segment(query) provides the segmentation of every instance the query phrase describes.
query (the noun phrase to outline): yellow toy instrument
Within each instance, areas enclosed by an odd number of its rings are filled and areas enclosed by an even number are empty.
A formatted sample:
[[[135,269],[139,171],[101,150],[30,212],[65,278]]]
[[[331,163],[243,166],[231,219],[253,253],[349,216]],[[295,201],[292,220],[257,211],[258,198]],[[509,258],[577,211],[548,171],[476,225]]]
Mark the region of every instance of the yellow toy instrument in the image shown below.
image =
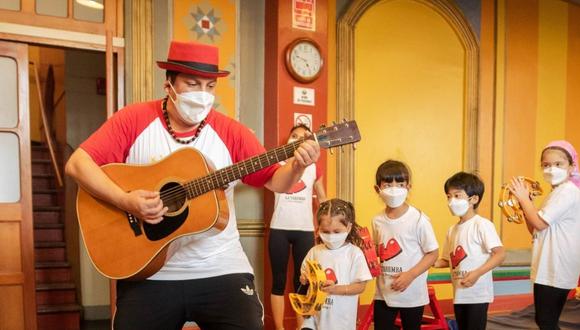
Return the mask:
[[[519,203],[508,187],[509,183],[505,183],[507,184],[502,185],[498,205],[509,222],[520,224],[524,221],[524,214]],[[530,199],[534,200],[534,198],[543,194],[543,190],[538,182],[528,177],[521,176],[517,178],[522,181],[527,187],[530,193]]]
[[[289,293],[289,299],[294,311],[300,315],[305,315],[310,316],[315,314],[320,311],[326,299],[327,293],[321,290],[326,280],[326,274],[318,262],[314,260],[306,260],[308,270],[307,279],[309,283],[309,287],[306,295],[301,295],[294,293]]]

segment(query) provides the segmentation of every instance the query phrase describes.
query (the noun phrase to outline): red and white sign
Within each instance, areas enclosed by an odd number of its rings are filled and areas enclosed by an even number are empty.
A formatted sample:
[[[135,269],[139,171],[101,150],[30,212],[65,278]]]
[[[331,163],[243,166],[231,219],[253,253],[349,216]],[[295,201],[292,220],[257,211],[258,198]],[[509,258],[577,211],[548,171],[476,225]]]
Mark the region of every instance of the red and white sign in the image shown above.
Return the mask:
[[[292,5],[292,28],[307,30],[311,31],[315,31],[316,27],[316,0],[293,0]]]

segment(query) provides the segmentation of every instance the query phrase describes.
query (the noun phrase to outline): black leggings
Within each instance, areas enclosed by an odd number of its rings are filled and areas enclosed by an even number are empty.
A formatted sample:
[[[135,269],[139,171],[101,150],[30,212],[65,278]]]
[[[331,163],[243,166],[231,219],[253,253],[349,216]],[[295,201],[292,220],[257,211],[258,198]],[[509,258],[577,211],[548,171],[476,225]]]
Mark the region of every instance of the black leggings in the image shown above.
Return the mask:
[[[539,284],[534,284],[534,296],[535,318],[536,323],[541,330],[551,330],[560,329],[558,326],[558,322],[569,292],[569,289],[562,289]]]
[[[390,307],[383,300],[374,300],[374,328],[382,330],[399,329],[395,325],[395,320],[398,312],[400,312],[402,327],[405,330],[420,330],[423,314],[424,306],[406,308]]]
[[[485,330],[487,321],[487,314],[489,303],[476,303],[472,304],[454,304],[454,312],[455,316],[458,326],[459,330]]]
[[[294,290],[296,291],[300,285],[299,281],[301,264],[307,253],[314,244],[314,233],[310,231],[284,230],[276,229],[270,229],[269,242],[269,254],[272,271],[272,277],[273,281],[271,294],[283,296],[285,291],[289,253],[291,247],[294,263]]]

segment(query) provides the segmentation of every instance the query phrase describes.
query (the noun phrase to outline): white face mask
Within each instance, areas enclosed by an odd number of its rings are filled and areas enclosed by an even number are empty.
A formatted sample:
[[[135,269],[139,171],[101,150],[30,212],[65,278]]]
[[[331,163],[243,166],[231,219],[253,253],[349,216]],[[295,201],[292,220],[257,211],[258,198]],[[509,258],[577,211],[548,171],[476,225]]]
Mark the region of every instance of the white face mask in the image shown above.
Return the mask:
[[[469,201],[466,199],[461,199],[453,198],[449,201],[448,205],[451,212],[454,216],[458,216],[459,217],[464,216],[467,212],[469,208]]]
[[[407,197],[408,193],[408,189],[399,187],[390,187],[380,190],[379,194],[382,199],[388,207],[395,208],[401,206],[405,201]]]
[[[169,83],[170,86],[175,93],[177,99],[175,100],[169,95],[170,98],[175,105],[181,117],[188,122],[195,124],[199,123],[206,118],[212,107],[214,102],[214,95],[204,91],[195,91],[178,94],[177,93],[171,83]]]
[[[543,172],[544,179],[552,185],[554,186],[558,185],[562,183],[568,179],[568,170],[560,168],[556,166],[550,166],[552,167],[545,168]]]
[[[328,249],[337,249],[344,245],[345,242],[348,235],[348,232],[345,232],[341,233],[335,233],[329,234],[323,233],[319,233],[320,238]]]

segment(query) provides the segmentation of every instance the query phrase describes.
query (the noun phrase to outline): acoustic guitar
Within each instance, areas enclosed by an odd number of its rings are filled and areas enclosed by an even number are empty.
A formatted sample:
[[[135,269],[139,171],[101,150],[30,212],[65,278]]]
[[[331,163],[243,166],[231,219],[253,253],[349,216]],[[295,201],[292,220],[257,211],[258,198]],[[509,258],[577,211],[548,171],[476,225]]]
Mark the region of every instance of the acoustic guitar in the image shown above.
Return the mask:
[[[147,223],[124,211],[91,195],[80,187],[77,196],[77,214],[81,233],[89,256],[96,269],[105,276],[112,279],[145,279],[158,271],[169,257],[167,250],[171,242],[183,236],[198,234],[210,230],[223,230],[228,223],[229,213],[225,194],[222,188],[231,182],[291,157],[304,139],[300,139],[224,168],[214,171],[200,152],[192,148],[182,148],[158,162],[147,165],[113,164],[103,165],[102,170],[120,187],[127,192],[140,189],[159,192],[164,205],[169,208],[162,222],[154,225]],[[321,148],[331,148],[360,141],[360,135],[355,121],[346,121],[330,127],[323,127],[308,138],[318,141]]]

